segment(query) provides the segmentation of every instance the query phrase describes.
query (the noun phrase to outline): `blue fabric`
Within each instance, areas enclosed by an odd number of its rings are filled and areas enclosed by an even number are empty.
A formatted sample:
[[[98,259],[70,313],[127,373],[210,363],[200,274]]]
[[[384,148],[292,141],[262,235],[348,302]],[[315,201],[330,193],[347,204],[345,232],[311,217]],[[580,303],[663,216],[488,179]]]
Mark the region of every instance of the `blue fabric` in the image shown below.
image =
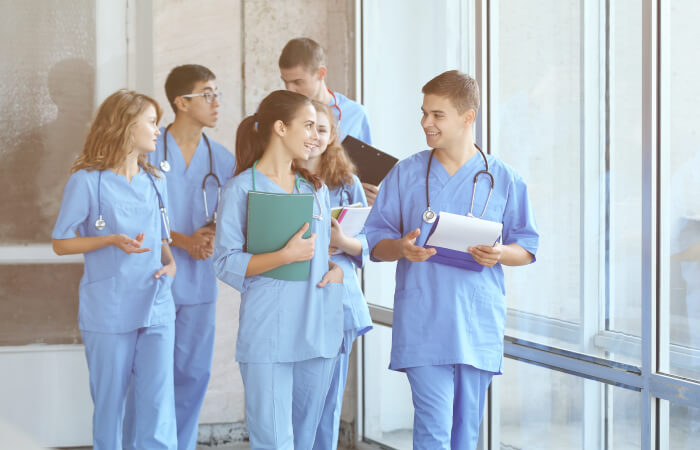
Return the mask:
[[[316,250],[310,264],[310,278],[304,281],[283,281],[259,275],[248,277],[244,276],[252,254],[245,252],[247,217],[247,196],[252,187],[252,172],[249,168],[228,182],[223,191],[215,243],[214,270],[220,279],[241,292],[241,300],[236,355],[236,361],[254,363],[295,362],[321,357],[334,358],[338,354],[343,337],[343,307],[345,288],[342,283],[331,283],[322,288],[316,286],[328,271],[328,249],[330,238],[330,207],[327,187],[322,186],[317,193],[322,209],[314,201],[314,215],[323,215],[323,221],[312,219],[311,231],[317,235],[315,246]],[[286,192],[258,170],[256,172],[256,187],[258,191],[280,193]],[[314,193],[313,186],[301,181],[300,188],[302,193]]]
[[[331,382],[324,402],[323,409],[317,429],[313,449],[318,450],[336,450],[338,444],[339,428],[343,397],[347,379],[348,365],[350,352],[341,352],[338,356],[334,371],[331,378]],[[346,339],[349,335],[346,331]]]
[[[500,264],[475,272],[428,261],[415,263],[402,258],[397,264],[390,368],[395,370],[428,365],[467,364],[483,370],[500,374],[502,367],[506,309],[503,269]],[[426,171],[430,151],[423,151],[398,163],[384,180],[365,227],[370,252],[382,239],[397,239],[417,228],[422,231],[415,244],[423,246],[431,226],[421,219],[426,207]],[[495,187],[483,219],[504,223],[502,241],[506,244],[517,243],[535,256],[539,239],[525,183],[515,171],[496,157],[487,155],[491,172],[495,179]],[[451,177],[438,160],[434,157],[430,177],[430,201],[432,210],[467,215],[473,188],[473,178],[477,171],[484,169],[484,163],[478,152]],[[488,197],[489,185],[487,177],[479,177],[473,210],[479,215]]]
[[[59,215],[52,234],[53,239],[75,238],[77,230],[82,237],[121,234],[134,238],[140,233],[146,233],[142,248],[150,248],[150,252],[129,254],[114,246],[108,246],[85,254],[84,274],[80,283],[79,326],[80,330],[108,333],[124,333],[144,327],[172,322],[175,317],[175,308],[171,292],[172,278],[165,275],[155,280],[154,275],[162,266],[161,261],[162,235],[164,231],[156,192],[146,172],[142,170],[129,183],[125,177],[108,170],[102,171],[101,184],[101,207],[106,226],[102,231],[97,230],[94,225],[98,217],[98,187],[99,171],[79,170],[71,175],[66,185]],[[168,201],[165,177],[153,177],[167,209]]]
[[[190,235],[207,224],[202,188],[203,179],[209,171],[209,155],[206,143],[202,136],[188,168],[180,149],[172,135],[168,132],[168,159],[171,169],[166,175],[168,180],[167,186],[169,198],[173,199],[170,203],[168,211],[170,218],[172,231]],[[177,276],[174,281],[172,291],[176,305],[209,303],[216,302],[218,293],[216,278],[213,272],[211,257],[206,260],[194,260],[185,249],[170,246],[177,265]],[[220,180],[222,188],[233,175],[235,167],[235,157],[224,147],[210,138],[213,161],[213,171]],[[216,183],[213,177],[209,177],[206,186],[208,209],[210,218],[218,205]],[[149,154],[150,162],[158,168],[164,157],[164,127],[156,143],[156,151]]]
[[[410,368],[406,370],[411,388],[414,409],[413,450],[457,449],[464,450],[474,450],[478,442],[480,424],[482,419],[488,387],[494,374],[466,365],[446,365],[442,366],[427,366]]]
[[[240,369],[245,389],[246,420],[252,450],[265,449],[274,449],[287,450],[312,448],[325,397],[337,359],[333,358],[316,358],[292,363],[240,363]]]
[[[124,442],[124,448],[176,450],[177,446],[173,384],[173,354],[174,326],[170,323],[119,334],[94,332],[81,330],[89,370],[90,390],[94,404],[93,423],[93,449],[98,450],[122,450],[122,423],[124,412],[124,402],[130,382],[133,384],[134,395],[133,442]]]
[[[372,144],[371,131],[366,111],[363,105],[356,102],[337,92],[333,93],[342,112],[342,117],[338,125],[340,142],[348,135],[352,136],[368,144]],[[333,106],[335,100],[331,99],[329,104],[337,122],[339,114],[338,110]]]

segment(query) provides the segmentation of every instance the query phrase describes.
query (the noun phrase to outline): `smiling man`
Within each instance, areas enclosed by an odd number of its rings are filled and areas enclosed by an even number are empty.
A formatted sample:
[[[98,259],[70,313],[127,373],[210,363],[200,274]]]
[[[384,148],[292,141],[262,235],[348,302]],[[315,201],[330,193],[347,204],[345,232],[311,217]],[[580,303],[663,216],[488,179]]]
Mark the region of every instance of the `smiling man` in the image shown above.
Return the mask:
[[[497,158],[483,153],[474,143],[473,127],[479,105],[479,90],[475,79],[454,69],[437,76],[423,87],[422,124],[429,150],[420,152],[398,163],[386,177],[365,226],[371,258],[376,261],[397,261],[390,369],[406,372],[411,388],[415,410],[413,439],[414,449],[475,449],[487,391],[493,375],[501,373],[506,310],[503,265],[515,266],[533,263],[539,240],[525,183],[515,171]],[[467,249],[480,271],[434,262],[435,248],[423,248],[435,218],[429,211],[467,215],[473,197],[473,212],[478,216],[483,211],[483,219],[503,223],[502,241],[492,246],[481,245]],[[487,172],[494,178],[493,187]]]

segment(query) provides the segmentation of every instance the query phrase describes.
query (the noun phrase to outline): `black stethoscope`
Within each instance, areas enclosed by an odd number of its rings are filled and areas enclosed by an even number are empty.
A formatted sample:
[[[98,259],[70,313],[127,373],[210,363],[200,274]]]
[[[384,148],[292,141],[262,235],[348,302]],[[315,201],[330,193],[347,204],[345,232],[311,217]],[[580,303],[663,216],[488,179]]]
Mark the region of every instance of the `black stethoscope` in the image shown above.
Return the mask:
[[[215,209],[211,218],[209,216],[206,187],[206,183],[209,177],[213,177],[217,185],[217,209],[221,198],[221,185],[220,180],[217,175],[213,172],[213,157],[210,142],[207,136],[203,133],[202,135],[207,145],[209,158],[209,172],[204,177],[202,183],[202,189],[205,212],[205,216],[207,224],[212,223],[216,223],[216,218],[217,210]],[[168,131],[172,123],[165,128],[163,139],[164,145],[164,158],[160,163],[160,167],[162,171],[167,173],[172,169],[167,159],[168,157],[167,140]]]
[[[147,170],[146,173],[156,193],[159,205],[159,209],[161,214],[161,218],[166,230],[166,234],[168,243],[172,242],[170,230],[170,224],[168,215],[160,193],[156,186],[152,176]],[[106,223],[101,212],[101,179],[103,171],[99,171],[98,180],[98,218],[94,225],[97,230],[101,231],[106,227]]]
[[[483,158],[486,169],[478,172],[474,175],[473,182],[473,188],[470,207],[467,216],[474,217],[473,210],[475,194],[478,178],[480,175],[484,174],[488,176],[490,180],[490,190],[481,214],[478,218],[483,217],[487,207],[494,188],[494,176],[490,173],[487,159],[480,147],[475,144],[477,149]],[[432,162],[435,150],[433,149],[431,152],[427,168],[426,179],[426,198],[427,208],[422,215],[423,222],[430,224],[436,221],[437,215],[430,207],[429,192],[429,179]]]
[[[330,105],[331,109],[335,108],[338,112],[338,122],[340,122],[342,118],[342,110],[339,105],[336,96],[333,91],[327,88],[327,90],[332,97],[334,102],[333,105]]]

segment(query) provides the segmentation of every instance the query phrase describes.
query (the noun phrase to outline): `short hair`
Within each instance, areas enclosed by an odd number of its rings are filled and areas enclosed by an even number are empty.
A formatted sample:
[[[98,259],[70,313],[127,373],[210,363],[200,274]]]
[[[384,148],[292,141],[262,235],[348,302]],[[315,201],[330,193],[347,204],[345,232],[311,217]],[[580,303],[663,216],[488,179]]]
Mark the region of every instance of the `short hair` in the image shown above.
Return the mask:
[[[422,93],[442,96],[448,98],[460,114],[472,109],[477,112],[480,105],[480,91],[477,81],[469,75],[457,70],[451,70],[442,73],[431,80],[422,87]]]
[[[283,49],[279,59],[278,64],[281,69],[293,68],[299,65],[303,66],[308,71],[314,71],[325,64],[325,53],[322,47],[316,42],[309,38],[302,37],[293,39],[288,42]]]
[[[216,79],[215,74],[209,69],[201,65],[193,64],[188,64],[175,67],[169,74],[165,83],[165,89],[167,98],[174,112],[177,114],[177,109],[174,102],[176,97],[183,95],[191,94],[196,83],[202,81],[208,81]]]

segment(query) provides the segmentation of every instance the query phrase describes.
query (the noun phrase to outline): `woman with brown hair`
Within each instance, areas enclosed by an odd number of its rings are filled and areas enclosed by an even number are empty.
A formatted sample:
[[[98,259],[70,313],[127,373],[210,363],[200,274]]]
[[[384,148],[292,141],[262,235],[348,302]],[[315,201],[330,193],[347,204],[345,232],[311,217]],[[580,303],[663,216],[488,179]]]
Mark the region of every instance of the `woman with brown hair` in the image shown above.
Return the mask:
[[[263,99],[256,114],[243,120],[238,129],[236,141],[236,175],[224,188],[220,204],[214,251],[214,270],[220,279],[241,292],[241,302],[236,354],[245,388],[246,419],[252,448],[311,449],[343,336],[343,298],[345,294],[342,269],[331,261],[328,254],[331,224],[328,190],[318,177],[299,166],[295,161],[306,159],[317,141],[316,112],[307,97],[290,91],[275,91]],[[246,249],[249,191],[283,194],[313,194],[315,198],[311,223],[307,223],[279,250],[267,253],[251,254]],[[309,280],[287,281],[265,276],[265,272],[296,261],[310,261]],[[301,237],[309,228],[312,233],[308,240]]]
[[[86,353],[94,408],[93,423],[93,448],[97,450],[130,448],[177,449],[173,390],[174,308],[171,287],[176,268],[168,245],[169,233],[166,211],[167,195],[165,180],[148,161],[147,154],[155,150],[161,111],[156,101],[149,97],[132,91],[120,90],[108,97],[102,104],[92,125],[82,153],[73,165],[73,172],[66,185],[60,212],[52,235],[54,251],[60,255],[84,253],[84,273],[80,285],[79,326]],[[134,442],[122,443],[122,424],[126,394],[131,382],[135,393]]]
[[[343,306],[344,314],[344,327],[343,346],[336,365],[316,435],[314,449],[325,450],[337,448],[341,407],[347,378],[348,362],[354,340],[372,329],[372,320],[356,274],[356,267],[363,267],[369,256],[367,242],[363,234],[354,237],[345,235],[337,221],[332,219],[331,247],[335,253],[331,260],[343,268],[346,294]],[[320,102],[312,101],[317,113],[316,127],[319,137],[307,160],[298,160],[297,164],[318,176],[329,188],[331,207],[346,206],[360,203],[367,207],[367,200],[361,182],[355,173],[356,168],[338,141],[337,126],[329,106]]]

